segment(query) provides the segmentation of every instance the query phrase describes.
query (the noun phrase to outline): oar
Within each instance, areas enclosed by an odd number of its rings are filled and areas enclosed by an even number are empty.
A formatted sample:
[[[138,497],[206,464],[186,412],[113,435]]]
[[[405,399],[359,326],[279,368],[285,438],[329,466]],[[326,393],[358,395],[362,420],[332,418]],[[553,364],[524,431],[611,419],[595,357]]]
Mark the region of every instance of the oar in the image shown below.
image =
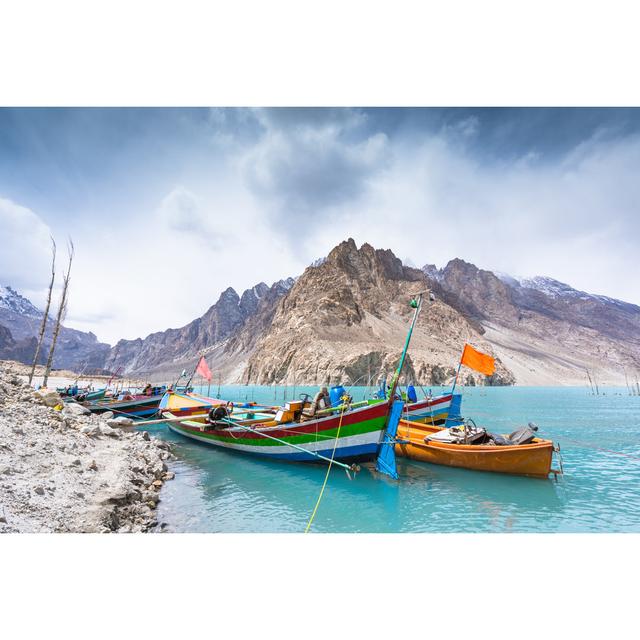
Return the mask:
[[[296,449],[325,461],[341,467],[347,471],[356,471],[355,466],[350,466],[344,463],[334,460],[312,451],[305,449],[302,447],[267,434],[238,423],[224,419],[222,421],[232,426],[241,428],[282,444]]]
[[[208,414],[197,414],[187,415],[180,417],[167,418],[147,420],[145,421],[136,421],[135,424],[136,426],[143,425],[157,424],[161,423],[170,422],[175,422],[191,420],[193,419],[206,417]]]
[[[194,419],[207,417],[209,413],[203,413],[199,414],[190,414],[180,417],[167,418],[146,420],[142,421],[135,421],[136,426],[141,425],[157,424],[165,422],[172,422],[189,420]],[[247,413],[242,411],[238,413]]]

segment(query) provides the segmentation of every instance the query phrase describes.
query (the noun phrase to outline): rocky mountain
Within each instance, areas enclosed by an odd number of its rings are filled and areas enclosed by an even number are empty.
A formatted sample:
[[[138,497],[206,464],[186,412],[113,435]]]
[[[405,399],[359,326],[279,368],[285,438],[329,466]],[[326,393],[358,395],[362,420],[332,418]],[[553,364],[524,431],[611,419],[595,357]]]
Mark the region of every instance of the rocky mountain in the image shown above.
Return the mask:
[[[354,241],[350,239],[334,248],[327,258],[306,269],[285,297],[279,302],[270,324],[258,338],[246,362],[241,380],[247,383],[296,383],[319,384],[324,383],[375,384],[380,375],[392,373],[399,359],[413,311],[408,303],[415,294],[429,288],[428,278],[420,270],[407,267],[389,250],[377,250],[365,243],[359,250]],[[413,335],[406,376],[421,384],[440,384],[453,376],[463,343],[467,341],[490,353],[493,349],[462,313],[441,299],[424,307]],[[490,383],[510,385],[515,379],[499,360],[496,373]]]
[[[410,298],[420,291],[433,291],[437,301],[425,305],[413,336],[405,377],[423,385],[440,384],[451,380],[465,341],[497,358],[497,371],[487,384],[586,384],[586,369],[600,384],[623,383],[626,370],[632,377],[640,371],[640,307],[603,296],[592,295],[547,277],[522,279],[485,270],[457,258],[441,269],[429,264],[420,269],[407,266],[390,251],[375,249],[366,243],[359,248],[351,238],[308,267],[296,280],[290,278],[268,286],[263,282],[239,294],[229,287],[203,316],[178,329],[170,329],[134,340],[121,340],[112,348],[97,342],[95,336],[64,328],[54,366],[79,370],[84,364],[165,381],[173,380],[183,368],[191,370],[200,355],[205,354],[215,379],[224,383],[293,384],[349,383],[374,384],[381,375],[389,374],[397,364],[411,317]],[[8,286],[0,289],[0,357],[30,362],[42,313]],[[463,370],[465,383],[472,384],[485,377]]]
[[[153,372],[155,376],[164,375],[169,379],[183,368],[192,367],[200,354],[215,354],[219,357],[232,337],[237,339],[242,330],[252,323],[259,323],[262,316],[272,310],[279,299],[286,294],[295,281],[290,278],[275,283],[270,287],[262,282],[243,293],[240,297],[233,288],[226,289],[215,304],[210,307],[204,315],[181,328],[157,332],[135,340],[120,340],[111,350],[104,365],[112,371],[144,373]],[[219,370],[230,358],[225,357],[216,365]]]
[[[9,286],[0,286],[0,358],[17,360],[21,362],[31,363],[35,350],[43,312],[39,310],[29,301]],[[80,370],[84,368],[88,371],[102,369],[111,346],[99,342],[93,333],[80,331],[63,326],[59,336],[53,363],[54,368],[63,369]],[[45,335],[42,361],[46,360],[51,340],[54,320],[49,318]]]
[[[522,384],[585,384],[587,368],[602,382],[623,382],[625,370],[634,371],[640,368],[640,307],[621,301],[576,290],[568,285],[547,277],[520,279],[504,274],[497,275],[456,258],[439,271],[432,265],[424,265],[423,272],[434,285],[481,330],[485,338]]]
[[[26,363],[32,362],[35,352],[37,344],[37,339],[33,337],[17,341],[13,337],[12,333],[6,326],[0,325],[0,359],[13,360]],[[46,357],[46,352],[39,357],[38,364],[44,364]]]

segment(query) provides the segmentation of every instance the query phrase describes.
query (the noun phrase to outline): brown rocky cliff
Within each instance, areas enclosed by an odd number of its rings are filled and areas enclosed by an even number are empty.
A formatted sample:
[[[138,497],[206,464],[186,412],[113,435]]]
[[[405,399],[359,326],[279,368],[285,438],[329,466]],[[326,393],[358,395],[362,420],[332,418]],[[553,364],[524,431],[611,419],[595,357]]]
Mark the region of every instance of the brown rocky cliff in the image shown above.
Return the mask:
[[[379,376],[391,373],[397,365],[412,315],[409,301],[415,294],[428,288],[428,280],[420,270],[407,267],[389,250],[377,250],[365,243],[359,248],[350,238],[336,247],[320,265],[308,268],[278,305],[268,330],[258,339],[242,377],[242,382],[266,384],[297,383],[318,384],[330,382],[373,384]],[[491,349],[469,322],[456,310],[441,300],[424,307],[413,337],[406,375],[424,385],[439,382],[443,371],[452,376],[465,341],[471,341],[480,348]],[[512,382],[510,374],[500,365],[500,374],[495,381]]]

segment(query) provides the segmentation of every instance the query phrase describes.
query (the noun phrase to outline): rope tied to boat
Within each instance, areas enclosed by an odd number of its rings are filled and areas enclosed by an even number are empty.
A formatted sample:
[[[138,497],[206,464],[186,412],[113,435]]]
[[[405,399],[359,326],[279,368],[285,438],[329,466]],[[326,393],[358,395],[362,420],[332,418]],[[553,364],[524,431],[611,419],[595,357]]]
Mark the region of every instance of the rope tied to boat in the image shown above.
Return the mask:
[[[606,448],[601,447],[582,441],[571,438],[562,435],[562,440],[571,442],[579,445],[583,447],[593,449],[605,453],[612,454],[624,457],[635,461],[640,463],[640,457],[624,452],[617,451]]]
[[[346,404],[343,402],[340,414],[340,417],[334,443],[334,445],[321,490],[312,513],[305,529],[304,534],[308,533],[322,499],[328,479],[334,460],[335,453],[340,434],[341,426]]]

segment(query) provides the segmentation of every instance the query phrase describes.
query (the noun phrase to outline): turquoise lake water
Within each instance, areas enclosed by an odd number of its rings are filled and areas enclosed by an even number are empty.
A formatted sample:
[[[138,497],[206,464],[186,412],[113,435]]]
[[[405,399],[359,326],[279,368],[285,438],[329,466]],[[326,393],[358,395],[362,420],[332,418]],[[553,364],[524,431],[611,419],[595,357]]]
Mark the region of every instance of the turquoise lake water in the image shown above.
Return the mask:
[[[540,426],[540,435],[561,443],[565,474],[559,482],[455,469],[398,459],[399,482],[374,473],[369,463],[351,481],[341,469],[333,467],[311,530],[321,532],[640,532],[640,396],[629,396],[626,389],[607,388],[605,396],[590,396],[584,388],[485,387],[464,389],[462,413],[494,432],[509,432],[531,420]],[[174,443],[177,460],[170,464],[177,477],[163,486],[157,516],[170,532],[303,532],[319,495],[326,472],[326,466],[268,461],[231,453],[189,441],[161,426],[149,427],[149,431]],[[221,387],[220,396],[235,401],[253,400],[272,404],[293,398],[293,389],[278,388],[274,403],[274,387]],[[372,391],[354,387],[350,392],[357,401]],[[316,387],[297,387],[294,394],[315,392]],[[211,395],[217,395],[217,387],[212,387]]]

